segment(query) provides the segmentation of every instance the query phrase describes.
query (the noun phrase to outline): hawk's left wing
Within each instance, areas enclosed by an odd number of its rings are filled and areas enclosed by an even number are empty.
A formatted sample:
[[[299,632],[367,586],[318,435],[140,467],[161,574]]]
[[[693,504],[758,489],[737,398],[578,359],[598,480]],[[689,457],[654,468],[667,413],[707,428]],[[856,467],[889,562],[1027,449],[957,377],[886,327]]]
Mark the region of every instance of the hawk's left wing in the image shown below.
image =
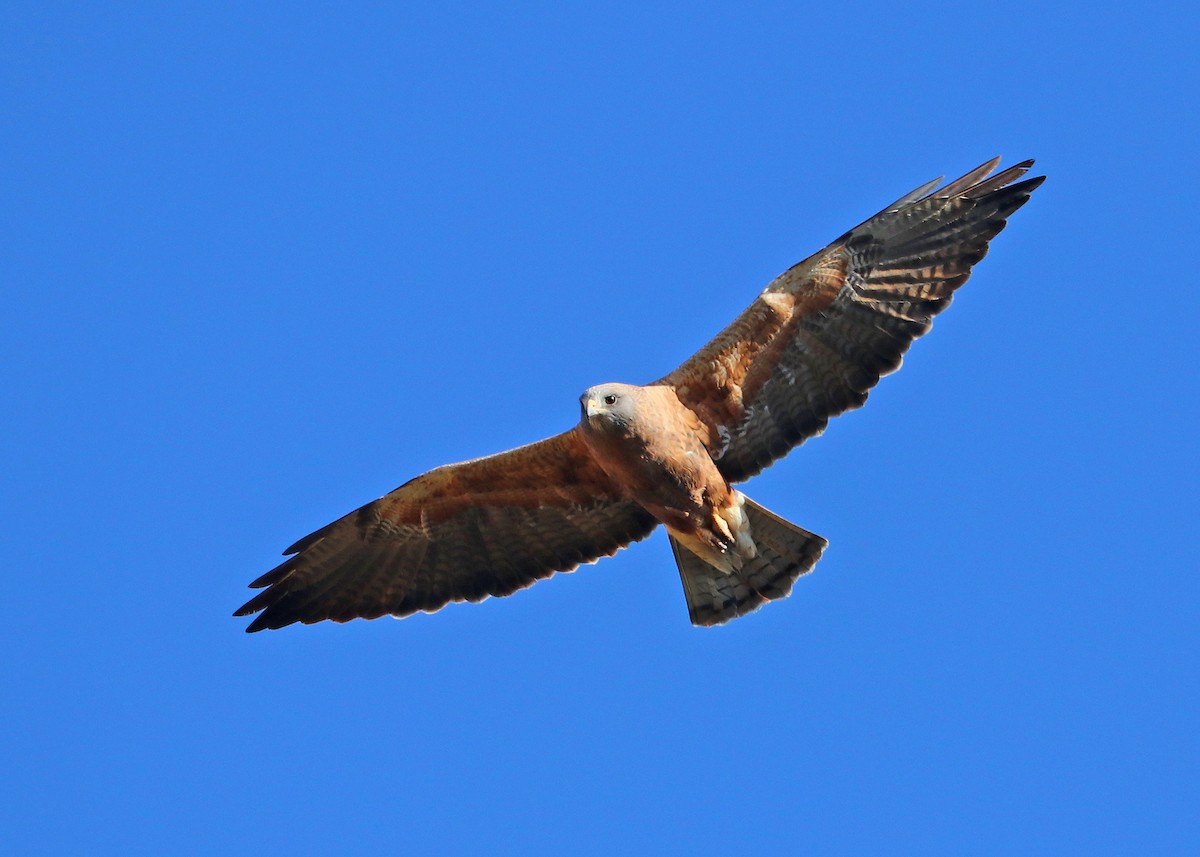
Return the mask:
[[[937,191],[940,179],[918,188],[821,251],[782,274],[729,327],[675,371],[656,383],[673,387],[680,399],[709,426],[708,445],[722,473],[731,483],[749,478],[802,441],[821,432],[831,417],[862,405],[881,376],[897,369],[911,342],[929,330],[933,316],[949,305],[953,294],[987,252],[988,242],[1005,227],[1006,218],[1024,204],[1044,177],[1017,182],[1034,163],[1026,160],[989,179],[998,157]]]

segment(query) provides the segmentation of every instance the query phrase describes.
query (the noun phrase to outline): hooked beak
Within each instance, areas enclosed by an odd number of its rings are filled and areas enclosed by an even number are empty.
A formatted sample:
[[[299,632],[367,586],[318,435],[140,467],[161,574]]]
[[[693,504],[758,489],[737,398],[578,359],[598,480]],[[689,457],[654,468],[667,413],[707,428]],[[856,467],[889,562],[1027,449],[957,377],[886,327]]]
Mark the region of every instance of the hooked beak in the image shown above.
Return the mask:
[[[602,412],[601,404],[595,398],[585,395],[580,397],[582,416],[586,419],[590,419]]]

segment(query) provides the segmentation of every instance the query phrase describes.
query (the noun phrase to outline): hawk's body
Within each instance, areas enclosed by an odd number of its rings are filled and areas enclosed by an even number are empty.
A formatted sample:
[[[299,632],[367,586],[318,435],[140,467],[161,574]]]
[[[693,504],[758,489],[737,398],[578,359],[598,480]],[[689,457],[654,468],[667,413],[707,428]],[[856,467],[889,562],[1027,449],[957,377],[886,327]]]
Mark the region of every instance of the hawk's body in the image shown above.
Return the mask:
[[[672,387],[657,385],[642,387],[609,383],[589,391],[582,396],[584,411],[579,430],[589,453],[625,496],[636,497],[640,506],[673,531],[722,549],[734,543],[732,529],[740,524],[740,508],[734,492],[719,471],[704,440],[707,428],[680,402]],[[627,403],[627,418],[614,418],[611,409]],[[616,400],[611,407],[603,403],[606,396]]]
[[[919,188],[776,279],[729,327],[675,371],[647,387],[607,383],[583,394],[581,423],[564,434],[504,453],[433,470],[296,543],[287,552],[295,555],[251,585],[267,588],[238,611],[237,616],[261,611],[248,630],[312,622],[433,611],[448,603],[508,594],[543,577],[610,554],[666,524],[694,623],[716,625],[789,593],[796,578],[812,568],[827,542],[760,507],[733,488],[807,438],[820,433],[831,417],[862,404],[880,376],[896,369],[912,340],[924,333],[987,250],[987,243],[1043,179],[1019,180],[1033,162],[1027,161],[988,179],[997,159],[936,191],[936,181]]]

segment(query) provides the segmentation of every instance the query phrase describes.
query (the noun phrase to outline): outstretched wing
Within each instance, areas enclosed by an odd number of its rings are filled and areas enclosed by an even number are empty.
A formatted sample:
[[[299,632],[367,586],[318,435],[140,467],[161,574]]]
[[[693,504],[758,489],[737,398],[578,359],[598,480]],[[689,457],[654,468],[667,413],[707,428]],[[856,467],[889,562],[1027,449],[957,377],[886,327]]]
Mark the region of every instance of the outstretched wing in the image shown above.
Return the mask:
[[[1044,177],[1017,182],[1034,163],[1030,159],[987,179],[999,161],[998,157],[937,191],[940,179],[920,187],[774,280],[741,316],[682,366],[656,383],[669,385],[710,427],[709,446],[723,475],[732,482],[750,477],[806,439],[822,432],[831,417],[862,405],[881,376],[897,369],[910,343],[930,329],[933,316],[945,308],[974,265],[986,255],[989,240],[1002,230],[1009,215],[1023,205]]]
[[[434,611],[452,601],[480,601],[489,596],[505,596],[557,571],[569,571],[648,535],[658,523],[639,506],[621,497],[616,487],[590,457],[576,429],[543,441],[485,458],[434,469],[302,539],[284,553],[296,555],[251,584],[255,588],[268,587],[235,613],[238,617],[262,611],[246,630],[251,631],[330,619],[336,621]]]

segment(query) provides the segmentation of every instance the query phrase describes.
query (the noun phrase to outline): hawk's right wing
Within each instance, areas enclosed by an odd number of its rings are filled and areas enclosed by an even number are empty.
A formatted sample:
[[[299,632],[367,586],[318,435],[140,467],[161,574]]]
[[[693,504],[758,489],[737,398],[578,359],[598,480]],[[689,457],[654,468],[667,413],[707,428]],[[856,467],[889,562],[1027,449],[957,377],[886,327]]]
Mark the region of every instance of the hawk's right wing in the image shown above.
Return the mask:
[[[246,631],[278,628],[297,622],[338,621],[435,611],[451,601],[480,601],[489,596],[508,595],[558,571],[569,571],[649,535],[658,523],[649,513],[621,496],[608,476],[593,461],[575,428],[558,436],[499,454],[432,470],[302,539],[284,553],[296,555],[250,584],[253,588],[267,588],[234,613],[238,616],[260,613]]]

